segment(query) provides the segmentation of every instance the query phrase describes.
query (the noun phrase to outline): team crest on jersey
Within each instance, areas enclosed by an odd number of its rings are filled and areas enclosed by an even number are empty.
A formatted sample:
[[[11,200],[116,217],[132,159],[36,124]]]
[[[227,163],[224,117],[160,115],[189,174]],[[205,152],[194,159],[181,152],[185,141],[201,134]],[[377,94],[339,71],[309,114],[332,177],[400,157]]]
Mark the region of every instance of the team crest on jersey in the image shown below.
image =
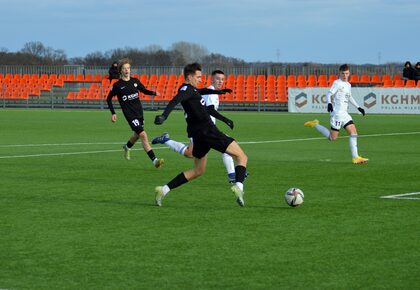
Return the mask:
[[[134,87],[137,87],[138,86],[137,83],[134,83]]]

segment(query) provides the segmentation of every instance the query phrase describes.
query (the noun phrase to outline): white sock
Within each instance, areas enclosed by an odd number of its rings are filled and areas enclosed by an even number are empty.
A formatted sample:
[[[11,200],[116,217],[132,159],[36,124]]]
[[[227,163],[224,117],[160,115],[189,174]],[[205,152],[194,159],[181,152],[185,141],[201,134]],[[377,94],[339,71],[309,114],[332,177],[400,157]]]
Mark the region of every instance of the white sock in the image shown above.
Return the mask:
[[[330,136],[330,131],[325,127],[319,124],[318,124],[314,126],[316,130],[318,130],[321,134],[327,138],[331,137]]]
[[[222,153],[222,159],[228,174],[235,173],[235,168],[233,159],[230,155],[226,153]]]
[[[168,140],[165,144],[174,151],[182,155],[184,155],[184,153],[188,146],[183,143],[176,141],[172,140]]]
[[[234,183],[238,186],[241,191],[243,191],[243,187],[244,187],[243,183],[239,182]]]
[[[357,139],[358,135],[350,135],[349,138],[349,144],[352,156],[352,158],[354,158],[358,157],[358,156]]]
[[[164,196],[165,196],[169,193],[170,189],[167,185],[164,185],[162,189]]]

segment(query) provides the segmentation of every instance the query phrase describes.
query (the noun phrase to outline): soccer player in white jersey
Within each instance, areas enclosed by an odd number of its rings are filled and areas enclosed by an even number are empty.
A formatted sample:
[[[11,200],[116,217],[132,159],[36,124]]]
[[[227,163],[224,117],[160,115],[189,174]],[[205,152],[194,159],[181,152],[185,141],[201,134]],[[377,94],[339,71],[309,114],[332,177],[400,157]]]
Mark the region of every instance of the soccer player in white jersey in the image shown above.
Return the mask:
[[[156,143],[164,144],[171,148],[174,151],[189,158],[193,158],[192,153],[193,145],[191,141],[189,145],[170,139],[168,133],[164,133],[162,136],[157,137],[152,140],[152,144],[158,144]],[[207,89],[214,90],[222,90],[225,82],[225,75],[223,71],[219,70],[212,71],[211,77],[212,79],[211,84]],[[233,159],[230,155],[226,153],[222,153],[222,159],[227,171],[228,177],[228,182],[235,183],[235,167]],[[219,107],[219,94],[203,94],[202,96],[205,101],[206,107],[213,106],[216,111]],[[216,124],[216,117],[210,116],[214,124]]]
[[[212,79],[211,85],[208,87],[209,89],[220,90],[222,89],[225,81],[225,75],[223,71],[219,70],[216,70],[211,73]],[[224,164],[227,171],[228,177],[229,182],[235,182],[235,167],[233,159],[230,155],[226,153],[222,153],[222,159]],[[219,94],[209,94],[207,95],[201,95],[205,101],[206,106],[214,106],[215,110],[218,110],[219,106]],[[211,115],[211,119],[215,125],[216,123],[216,118]]]
[[[349,144],[352,157],[352,162],[355,164],[365,163],[369,160],[360,156],[359,157],[357,145],[357,130],[352,118],[348,113],[348,104],[349,102],[353,104],[364,117],[365,113],[365,110],[359,106],[352,96],[351,93],[351,84],[348,82],[350,74],[349,68],[347,64],[340,65],[339,71],[340,75],[338,79],[334,81],[326,96],[328,105],[327,104],[327,109],[330,114],[330,122],[331,130],[329,130],[325,127],[319,124],[318,120],[309,121],[303,124],[304,126],[313,127],[328,139],[332,141],[336,140],[339,134],[339,130],[343,128],[349,133]]]

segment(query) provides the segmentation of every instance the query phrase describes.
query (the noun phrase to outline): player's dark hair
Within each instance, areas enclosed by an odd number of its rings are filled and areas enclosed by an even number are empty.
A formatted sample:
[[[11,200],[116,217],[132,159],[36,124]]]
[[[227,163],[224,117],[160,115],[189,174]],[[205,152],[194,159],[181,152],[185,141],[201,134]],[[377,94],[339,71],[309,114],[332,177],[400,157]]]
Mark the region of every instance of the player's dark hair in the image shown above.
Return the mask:
[[[348,71],[349,70],[349,66],[346,64],[344,64],[340,66],[339,69],[340,73],[342,71]]]
[[[191,75],[195,74],[196,71],[201,71],[202,69],[200,64],[198,63],[190,63],[192,64],[187,64],[184,68],[183,74],[184,72],[184,78],[187,79],[189,75]]]
[[[220,70],[214,70],[211,74],[211,76],[215,76],[217,74],[223,74],[224,76],[224,72]]]
[[[131,60],[128,58],[124,58],[118,61],[118,72],[121,76],[122,69],[122,66],[125,64],[130,64],[131,66]]]

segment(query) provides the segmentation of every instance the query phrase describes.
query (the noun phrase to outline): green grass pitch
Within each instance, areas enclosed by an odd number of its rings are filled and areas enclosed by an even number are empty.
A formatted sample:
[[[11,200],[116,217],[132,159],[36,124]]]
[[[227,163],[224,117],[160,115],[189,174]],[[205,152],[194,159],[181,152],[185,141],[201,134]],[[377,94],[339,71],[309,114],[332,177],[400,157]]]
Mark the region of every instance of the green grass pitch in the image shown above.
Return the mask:
[[[370,159],[368,164],[352,165],[346,132],[335,142],[326,141],[316,130],[302,126],[305,121],[316,118],[328,126],[328,115],[250,112],[224,112],[236,123],[233,132],[221,122],[219,128],[237,139],[249,158],[248,170],[250,174],[245,183],[245,208],[238,207],[230,190],[220,153],[213,151],[209,154],[207,170],[204,176],[170,192],[161,208],[154,206],[154,187],[166,183],[180,172],[193,166],[191,161],[161,145],[154,147],[156,154],[167,161],[161,169],[155,169],[138,144],[130,162],[123,159],[121,147],[131,134],[121,111],[117,112],[119,119],[116,124],[111,124],[109,111],[81,110],[1,109],[0,118],[0,289],[312,289],[414,289],[420,286],[420,222],[420,195],[411,195],[404,199],[385,199],[381,196],[420,192],[420,115],[353,115],[359,131],[359,154]],[[187,141],[182,113],[177,111],[161,126],[154,126],[153,121],[156,112],[145,112],[145,126],[150,139],[168,130],[175,140]],[[289,187],[300,187],[305,194],[305,204],[294,209],[286,205],[282,196]]]

